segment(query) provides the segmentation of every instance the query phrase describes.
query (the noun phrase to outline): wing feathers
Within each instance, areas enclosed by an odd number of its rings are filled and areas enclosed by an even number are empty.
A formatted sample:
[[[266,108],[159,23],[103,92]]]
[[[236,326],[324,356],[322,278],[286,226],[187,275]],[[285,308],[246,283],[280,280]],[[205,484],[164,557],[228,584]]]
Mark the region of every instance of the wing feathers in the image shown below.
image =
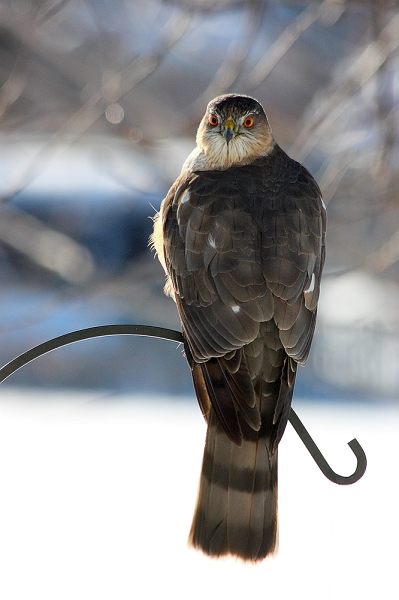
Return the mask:
[[[231,391],[228,386],[224,374],[219,365],[217,359],[212,359],[201,366],[208,393],[216,415],[223,429],[231,441],[239,447],[242,443],[242,432],[237,413],[237,409],[232,397]]]
[[[242,441],[241,423],[245,421],[253,430],[258,431],[261,423],[259,410],[255,405],[255,395],[254,388],[251,382],[244,357],[240,350],[241,360],[239,368],[233,363],[233,371],[229,367],[229,361],[225,359],[211,359],[201,365],[209,396],[217,414],[224,411],[222,425],[230,439],[241,446]]]

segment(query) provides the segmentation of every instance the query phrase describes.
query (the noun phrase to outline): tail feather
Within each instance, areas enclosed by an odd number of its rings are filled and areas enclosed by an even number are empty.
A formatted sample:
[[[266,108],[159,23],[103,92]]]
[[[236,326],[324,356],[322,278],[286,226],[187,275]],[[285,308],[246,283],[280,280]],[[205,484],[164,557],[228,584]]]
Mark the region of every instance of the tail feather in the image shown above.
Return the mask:
[[[256,562],[277,552],[278,538],[277,496],[278,460],[278,444],[288,419],[295,377],[296,367],[287,355],[279,339],[279,331],[274,323],[263,323],[258,337],[241,352],[241,364],[229,369],[228,358],[220,358],[215,368],[215,359],[198,365],[191,359],[194,383],[198,398],[208,422],[208,428],[197,502],[189,537],[189,545],[215,557],[229,555],[248,561]],[[236,419],[230,427],[226,426],[225,404],[235,409]],[[260,423],[249,417],[253,408],[260,412]],[[237,422],[239,436],[231,435]],[[230,378],[235,373],[237,386],[231,383]],[[241,387],[241,397],[235,389]],[[249,386],[252,393],[247,392]]]
[[[189,538],[189,545],[201,550],[212,556],[231,555],[247,561],[258,561],[275,552],[277,544],[277,451],[270,457],[267,445],[258,432],[253,431],[245,437],[240,447],[230,440],[219,423],[213,410],[211,410],[207,435],[197,503]]]

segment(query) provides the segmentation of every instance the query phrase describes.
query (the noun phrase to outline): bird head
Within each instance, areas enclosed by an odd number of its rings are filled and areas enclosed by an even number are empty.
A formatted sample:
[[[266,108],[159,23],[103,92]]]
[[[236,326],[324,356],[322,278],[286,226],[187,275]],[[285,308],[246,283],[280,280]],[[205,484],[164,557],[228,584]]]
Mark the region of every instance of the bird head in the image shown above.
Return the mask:
[[[204,116],[199,126],[197,134],[197,144],[209,164],[209,168],[224,169],[234,165],[244,165],[261,156],[267,155],[273,147],[274,143],[270,127],[265,113],[260,103],[251,97],[233,94],[229,94],[215,98],[209,103]]]

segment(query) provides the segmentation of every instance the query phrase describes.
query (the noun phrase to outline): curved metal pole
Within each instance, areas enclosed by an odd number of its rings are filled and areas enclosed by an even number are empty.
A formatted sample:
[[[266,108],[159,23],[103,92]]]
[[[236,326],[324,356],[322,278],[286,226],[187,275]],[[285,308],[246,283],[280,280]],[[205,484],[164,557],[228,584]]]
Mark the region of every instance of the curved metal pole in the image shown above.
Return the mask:
[[[360,479],[365,473],[367,465],[367,461],[365,453],[356,438],[347,443],[357,458],[357,465],[354,473],[349,476],[342,476],[334,472],[327,462],[319,449],[294,410],[291,408],[289,419],[292,425],[313,458],[326,477],[334,483],[341,485],[346,485],[354,483]]]
[[[183,343],[183,337],[180,332],[164,328],[152,326],[122,324],[92,327],[61,335],[36,346],[15,358],[0,369],[0,383],[20,368],[39,357],[51,351],[66,345],[86,339],[117,335],[138,335],[165,339]],[[349,476],[341,476],[333,471],[293,409],[291,408],[289,419],[294,428],[319,467],[326,477],[336,484],[345,485],[354,483],[362,477],[366,469],[367,463],[365,453],[356,439],[351,440],[348,444],[358,460],[355,472]]]
[[[51,351],[78,341],[99,337],[119,335],[138,335],[165,339],[183,343],[183,338],[181,333],[176,331],[160,327],[140,325],[120,324],[122,325],[109,325],[92,327],[65,334],[49,340],[34,347],[15,358],[0,369],[0,383],[2,382],[13,373],[25,365],[39,357]]]

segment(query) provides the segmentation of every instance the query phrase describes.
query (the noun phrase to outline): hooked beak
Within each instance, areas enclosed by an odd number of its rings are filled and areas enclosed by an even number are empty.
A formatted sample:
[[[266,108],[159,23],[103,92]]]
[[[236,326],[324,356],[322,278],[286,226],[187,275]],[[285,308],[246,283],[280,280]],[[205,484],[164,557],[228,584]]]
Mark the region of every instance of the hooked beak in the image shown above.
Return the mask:
[[[227,145],[236,134],[236,126],[233,120],[229,119],[223,124],[222,134],[225,138]]]

